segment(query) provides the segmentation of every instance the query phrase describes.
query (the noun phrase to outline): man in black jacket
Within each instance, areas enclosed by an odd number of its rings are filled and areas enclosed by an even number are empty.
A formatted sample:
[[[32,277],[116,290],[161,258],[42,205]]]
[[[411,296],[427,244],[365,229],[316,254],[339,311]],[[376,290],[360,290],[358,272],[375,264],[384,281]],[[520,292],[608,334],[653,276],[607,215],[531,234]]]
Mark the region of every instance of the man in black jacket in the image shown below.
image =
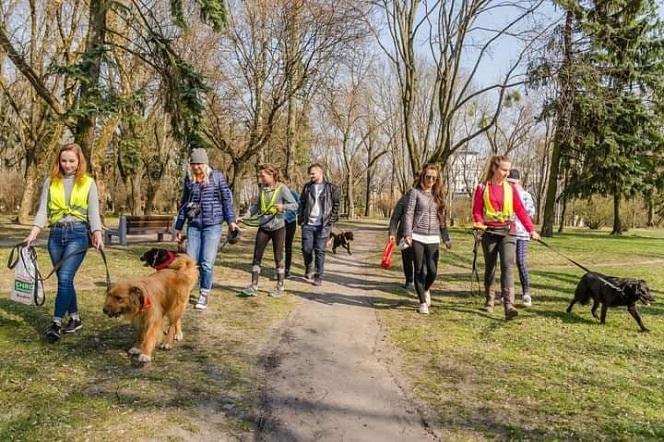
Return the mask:
[[[308,171],[310,182],[305,185],[300,195],[298,214],[298,221],[302,227],[302,249],[305,267],[305,277],[309,280],[313,279],[314,285],[318,286],[322,285],[326,248],[326,244],[333,226],[338,221],[339,193],[336,186],[324,180],[324,170],[321,164],[316,163],[309,166]],[[313,269],[314,253],[315,255],[315,274]]]

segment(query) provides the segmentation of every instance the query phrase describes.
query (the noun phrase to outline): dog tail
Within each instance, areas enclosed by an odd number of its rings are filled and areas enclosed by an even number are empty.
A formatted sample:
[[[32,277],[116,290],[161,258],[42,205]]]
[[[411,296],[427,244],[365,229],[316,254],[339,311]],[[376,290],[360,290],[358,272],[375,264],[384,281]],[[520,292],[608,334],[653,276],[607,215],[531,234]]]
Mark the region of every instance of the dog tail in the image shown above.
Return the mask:
[[[185,254],[181,254],[166,268],[172,269],[178,271],[187,271],[191,269],[196,269],[196,262],[189,256]]]

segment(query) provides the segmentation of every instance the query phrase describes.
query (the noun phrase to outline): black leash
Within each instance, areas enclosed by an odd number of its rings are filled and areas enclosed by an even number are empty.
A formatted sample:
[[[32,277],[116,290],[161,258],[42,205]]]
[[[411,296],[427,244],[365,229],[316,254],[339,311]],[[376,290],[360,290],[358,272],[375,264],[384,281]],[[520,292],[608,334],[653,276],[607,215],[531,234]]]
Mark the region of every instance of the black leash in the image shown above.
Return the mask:
[[[481,229],[472,228],[472,234],[474,238],[473,253],[473,258],[471,271],[471,275],[470,288],[471,296],[481,296],[481,287],[478,269],[477,268],[477,262],[479,246],[481,243],[483,232]],[[473,288],[474,283],[477,288],[476,292]]]
[[[535,241],[537,241],[545,247],[553,252],[558,255],[564,258],[581,269],[588,273],[593,273],[602,281],[607,285],[618,292],[620,296],[624,296],[624,290],[601,276],[596,272],[594,272],[583,265],[565,255],[554,248],[540,239]]]

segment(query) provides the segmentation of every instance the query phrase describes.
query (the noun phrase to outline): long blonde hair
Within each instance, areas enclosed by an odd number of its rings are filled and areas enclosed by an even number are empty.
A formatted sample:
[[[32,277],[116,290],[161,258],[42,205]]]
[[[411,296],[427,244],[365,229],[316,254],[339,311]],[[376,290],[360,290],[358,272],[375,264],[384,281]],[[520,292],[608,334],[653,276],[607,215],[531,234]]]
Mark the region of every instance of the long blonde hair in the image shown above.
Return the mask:
[[[484,183],[492,182],[491,181],[493,178],[494,173],[496,169],[500,167],[501,162],[511,162],[507,156],[503,155],[492,155],[489,159],[485,167],[483,184]]]
[[[68,143],[61,146],[56,156],[49,173],[51,182],[57,181],[63,179],[64,173],[61,168],[60,161],[61,154],[66,151],[72,151],[77,155],[78,161],[78,166],[75,175],[75,180],[76,184],[80,184],[87,172],[87,161],[80,146],[75,143]]]

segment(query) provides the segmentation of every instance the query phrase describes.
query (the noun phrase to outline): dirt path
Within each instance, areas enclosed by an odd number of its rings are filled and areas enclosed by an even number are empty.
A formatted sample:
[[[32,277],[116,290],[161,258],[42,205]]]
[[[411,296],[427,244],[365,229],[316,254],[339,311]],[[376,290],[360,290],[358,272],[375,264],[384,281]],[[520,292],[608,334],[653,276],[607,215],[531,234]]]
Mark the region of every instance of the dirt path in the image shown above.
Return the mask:
[[[367,260],[376,261],[376,249],[369,249],[377,230],[363,229],[355,232],[354,254],[327,255],[326,278],[322,287],[313,287],[299,280],[290,285],[290,291],[303,299],[275,335],[266,353],[267,387],[263,400],[258,440],[323,440],[346,441],[435,440],[433,434],[413,403],[408,399],[393,355],[384,341],[385,337],[371,302],[381,295],[378,290],[386,280],[379,270],[366,267]]]

